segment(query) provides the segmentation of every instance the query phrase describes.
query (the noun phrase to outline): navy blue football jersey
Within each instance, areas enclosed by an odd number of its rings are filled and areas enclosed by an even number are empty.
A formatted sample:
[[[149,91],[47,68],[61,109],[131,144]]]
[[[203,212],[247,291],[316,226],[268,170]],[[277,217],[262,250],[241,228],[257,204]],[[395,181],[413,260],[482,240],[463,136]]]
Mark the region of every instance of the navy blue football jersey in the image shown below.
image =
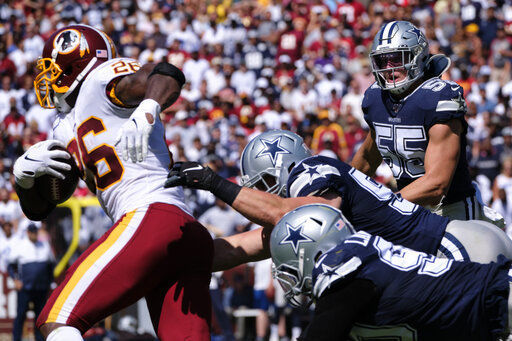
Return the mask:
[[[351,332],[353,336],[392,339],[400,335],[402,340],[494,340],[497,335],[505,329],[508,313],[507,301],[509,292],[508,273],[510,262],[500,255],[498,263],[483,264],[455,261],[430,255],[395,245],[378,236],[372,236],[365,232],[358,232],[320,257],[313,271],[313,295],[318,299],[334,282],[355,279],[370,280],[376,287],[378,299],[368,309],[369,313],[359,319]]]
[[[369,126],[375,131],[375,142],[385,162],[389,165],[397,182],[398,188],[401,189],[419,177],[425,174],[424,163],[424,158],[429,139],[428,132],[433,125],[455,119],[461,119],[466,131],[467,125],[464,116],[466,109],[462,88],[457,83],[433,78],[426,81],[413,92],[400,101],[395,101],[387,91],[382,91],[380,87],[375,83],[367,89],[364,95],[362,106],[364,117]],[[447,204],[455,202],[474,194],[465,153],[466,149],[466,136],[464,131],[460,140],[460,157],[450,187],[443,203]]]
[[[352,224],[357,231],[362,230],[382,237],[395,243],[420,251],[435,254],[439,247],[449,219],[432,213],[418,205],[412,203],[395,194],[391,190],[342,161],[322,156],[313,156],[304,160],[293,168],[287,183],[287,194],[292,197],[319,195],[330,189],[337,192],[341,196],[342,200],[340,209],[344,215]]]

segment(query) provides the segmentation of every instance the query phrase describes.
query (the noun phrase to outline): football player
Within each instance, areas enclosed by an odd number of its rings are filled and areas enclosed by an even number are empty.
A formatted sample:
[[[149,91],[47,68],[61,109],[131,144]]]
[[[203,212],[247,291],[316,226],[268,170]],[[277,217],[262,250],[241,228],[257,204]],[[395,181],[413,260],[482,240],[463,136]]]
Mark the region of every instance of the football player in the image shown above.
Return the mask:
[[[357,231],[362,230],[382,237],[400,245],[431,254],[439,252],[447,257],[458,260],[469,260],[486,263],[495,260],[500,252],[512,258],[512,243],[505,233],[492,224],[482,221],[451,221],[447,218],[432,213],[417,204],[413,204],[342,161],[320,156],[311,156],[300,136],[284,130],[274,130],[260,134],[248,143],[241,157],[242,182],[247,186],[258,188],[260,191],[247,188],[237,189],[229,199],[233,207],[248,218],[265,227],[260,231],[263,241],[252,230],[255,240],[249,243],[247,253],[261,251],[259,257],[269,257],[266,244],[270,230],[286,212],[306,203],[322,202],[340,209]],[[215,194],[215,188],[236,187],[210,170],[192,162],[182,163],[177,163],[169,174],[166,186],[184,185],[190,187],[209,190]],[[225,243],[234,242],[234,250],[240,252],[244,247],[244,233],[224,239]],[[271,193],[286,194],[291,198],[282,198]],[[216,253],[214,262],[221,259],[221,254]],[[231,257],[232,262],[242,258]]]
[[[373,236],[363,231],[355,233],[347,220],[340,211],[325,205],[306,205],[286,214],[273,230],[270,240],[272,258],[275,265],[274,274],[291,304],[303,304],[313,298],[316,304],[314,315],[310,324],[299,339],[307,341],[337,340],[398,339],[406,341],[421,340],[475,340],[490,341],[508,335],[508,324],[512,311],[509,278],[510,261],[501,255],[496,262],[488,264],[461,262],[440,258],[393,244],[378,236]]]
[[[368,175],[373,175],[383,159],[391,169],[396,180],[398,188],[403,198],[431,209],[433,212],[459,220],[480,219],[491,221],[502,228],[504,225],[503,219],[477,201],[470,177],[465,153],[467,124],[464,118],[466,107],[462,87],[455,82],[439,79],[450,66],[450,59],[443,55],[429,55],[429,46],[426,36],[416,27],[408,21],[393,21],[382,26],[374,38],[370,55],[372,69],[376,82],[365,91],[362,105],[364,116],[370,128],[370,132],[352,162],[352,166]]]
[[[57,159],[69,157],[67,153],[52,148],[59,146],[66,148],[75,159],[88,184],[96,194],[104,210],[115,222],[112,228],[83,253],[67,272],[64,279],[51,295],[36,323],[48,341],[68,341],[83,340],[81,334],[109,315],[145,297],[156,332],[160,340],[210,340],[209,328],[211,311],[209,293],[213,246],[209,232],[192,217],[183,201],[182,189],[161,187],[172,161],[164,139],[164,128],[158,114],[178,98],[185,79],[181,71],[169,63],[140,65],[136,60],[119,57],[109,37],[101,31],[87,25],[72,25],[57,30],[46,42],[37,66],[39,70],[34,82],[36,94],[40,105],[45,108],[57,108],[60,113],[53,126],[54,140],[43,141],[31,147],[15,163],[14,172],[22,209],[29,218],[35,220],[44,219],[55,206],[41,197],[34,185],[41,175],[48,174],[61,178],[69,166]]]

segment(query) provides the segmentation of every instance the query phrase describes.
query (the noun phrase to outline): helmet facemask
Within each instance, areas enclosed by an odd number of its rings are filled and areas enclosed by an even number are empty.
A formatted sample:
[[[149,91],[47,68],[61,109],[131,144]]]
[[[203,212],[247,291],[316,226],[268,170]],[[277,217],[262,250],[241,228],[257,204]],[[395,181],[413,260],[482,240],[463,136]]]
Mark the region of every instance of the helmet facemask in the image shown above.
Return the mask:
[[[391,93],[398,94],[405,92],[410,86],[414,82],[423,75],[423,73],[418,66],[417,60],[419,56],[414,54],[411,48],[398,48],[391,51],[376,51],[371,53],[370,57],[372,64],[372,72],[374,73],[376,80],[382,89],[391,91]],[[397,72],[402,73],[406,76],[402,80],[397,80]]]
[[[274,168],[270,168],[262,172],[261,172],[250,178],[246,175],[242,177],[242,185],[246,187],[253,188],[270,193],[279,195],[283,190],[282,185],[281,187],[278,180],[279,178],[279,173],[278,169]]]
[[[290,304],[295,307],[308,306],[312,302],[311,298],[312,288],[312,279],[311,274],[304,275],[304,249],[299,249],[299,260],[281,264],[277,267],[273,264],[272,269],[273,277],[277,280],[284,292],[285,297]],[[320,251],[318,256],[320,256]]]
[[[383,25],[375,36],[372,46],[372,51],[369,55],[373,74],[377,83],[381,89],[389,91],[393,94],[401,94],[409,90],[412,85],[423,76],[426,68],[429,56],[429,49],[428,42],[424,34],[410,22],[404,21],[394,21]]]
[[[58,64],[57,64],[50,58],[41,58],[37,61],[36,68],[41,71],[36,77],[34,81],[34,87],[37,98],[42,108],[51,109],[55,108],[54,98],[54,93],[55,91],[54,86],[57,80],[61,75],[62,71]]]

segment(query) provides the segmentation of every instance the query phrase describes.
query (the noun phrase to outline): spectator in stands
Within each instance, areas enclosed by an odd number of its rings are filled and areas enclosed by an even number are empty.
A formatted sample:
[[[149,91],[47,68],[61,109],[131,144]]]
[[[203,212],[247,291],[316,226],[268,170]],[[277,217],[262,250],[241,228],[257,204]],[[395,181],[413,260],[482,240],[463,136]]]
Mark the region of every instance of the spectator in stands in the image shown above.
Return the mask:
[[[8,268],[9,276],[13,278],[17,292],[17,313],[13,328],[13,341],[21,341],[24,322],[26,318],[26,314],[29,308],[29,303],[33,303],[35,318],[35,322],[45,303],[50,286],[53,280],[53,257],[49,243],[38,240],[38,229],[36,225],[32,224],[28,226],[26,238],[18,239],[12,246],[9,258],[9,264]],[[44,341],[43,337],[35,327],[36,341]]]
[[[229,236],[237,233],[244,232],[246,227],[249,223],[245,218],[226,204],[220,199],[215,199],[215,205],[204,212],[198,219],[215,237]]]
[[[483,174],[490,180],[491,184],[499,173],[500,161],[497,149],[492,145],[490,136],[488,136],[476,143],[475,154],[477,155],[473,155],[469,165],[477,170],[478,174]]]
[[[512,226],[512,157],[506,157],[503,161],[501,172],[495,179],[492,188],[493,197],[493,201],[492,208],[497,210],[504,217],[507,224],[507,232],[510,237],[512,233],[510,229]]]
[[[510,126],[509,126],[502,129],[502,134],[503,140],[502,144],[501,144],[496,147],[500,156],[500,160],[503,165],[503,162],[506,157],[507,158],[512,157],[512,127]]]
[[[16,237],[14,234],[14,229],[13,224],[9,221],[5,221],[5,222],[0,219],[1,230],[0,231],[0,272],[7,273],[8,269],[8,264],[13,242]]]
[[[315,129],[313,134],[312,149],[315,154],[321,153],[324,150],[331,150],[338,159],[343,160],[348,160],[349,154],[343,128],[331,118],[328,110],[321,110],[318,114],[318,118],[320,121],[320,125]]]
[[[16,229],[21,216],[20,208],[16,201],[12,200],[9,192],[6,187],[0,187],[0,222],[11,222]]]
[[[155,38],[151,38],[146,41],[146,48],[141,52],[139,56],[139,60],[141,64],[152,63],[158,63],[164,60],[168,53],[166,49],[161,48],[157,46],[157,42]]]

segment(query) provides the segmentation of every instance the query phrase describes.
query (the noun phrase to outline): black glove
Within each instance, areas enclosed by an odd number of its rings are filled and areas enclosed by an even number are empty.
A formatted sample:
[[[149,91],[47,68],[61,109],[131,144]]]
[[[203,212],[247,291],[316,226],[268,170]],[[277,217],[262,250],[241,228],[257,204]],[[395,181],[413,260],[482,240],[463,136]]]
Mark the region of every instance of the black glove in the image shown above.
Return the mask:
[[[180,186],[197,189],[205,190],[209,191],[222,200],[231,205],[240,191],[242,187],[221,177],[208,167],[203,166],[197,162],[176,162],[169,172],[167,179],[164,185],[165,188]]]
[[[166,181],[164,185],[165,188],[180,186],[197,189],[212,191],[212,187],[216,178],[220,178],[211,168],[203,166],[197,162],[176,162],[170,170]]]

